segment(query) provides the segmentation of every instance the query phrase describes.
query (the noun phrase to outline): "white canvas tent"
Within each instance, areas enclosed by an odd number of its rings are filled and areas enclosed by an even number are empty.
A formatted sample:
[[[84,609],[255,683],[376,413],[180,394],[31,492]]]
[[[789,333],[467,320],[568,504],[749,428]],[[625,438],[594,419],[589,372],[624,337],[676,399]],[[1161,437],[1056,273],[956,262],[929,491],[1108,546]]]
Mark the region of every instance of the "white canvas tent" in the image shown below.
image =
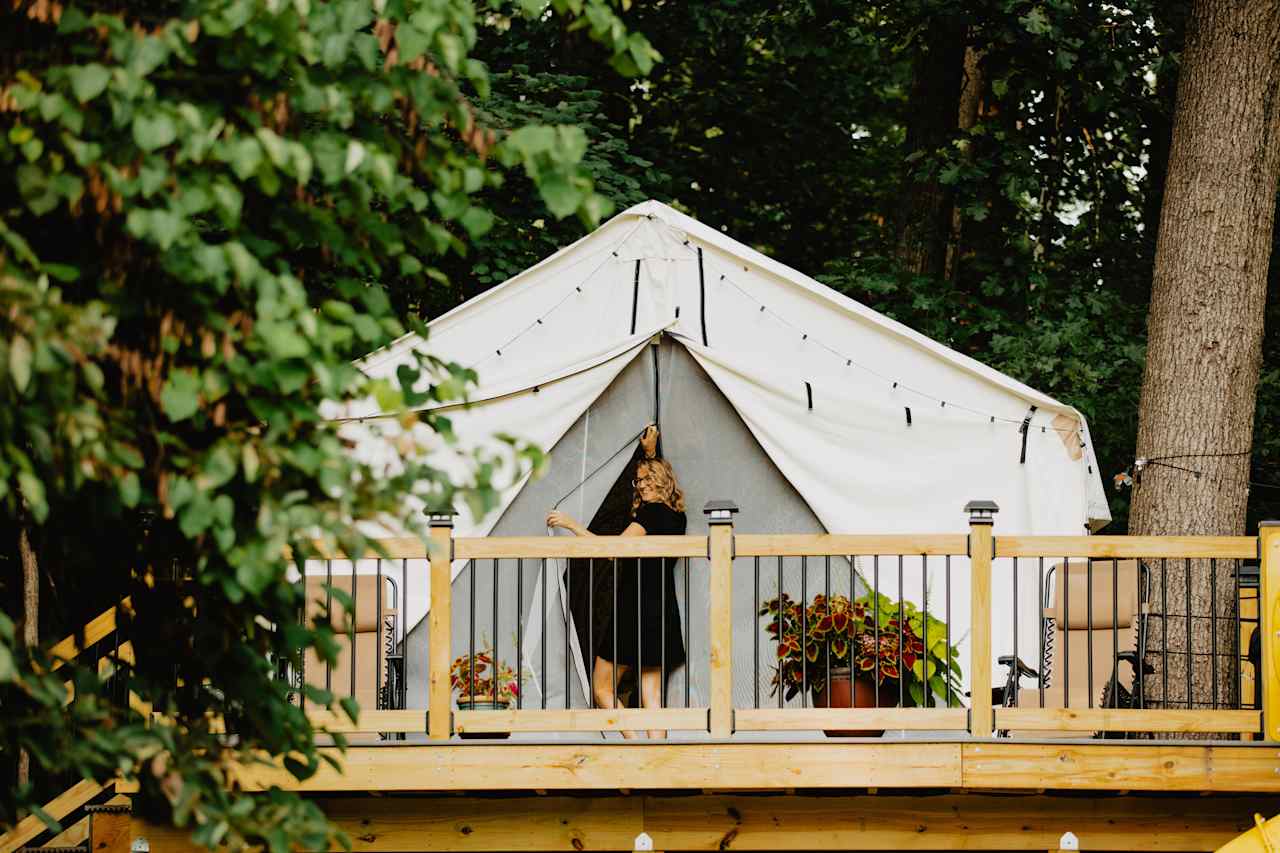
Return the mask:
[[[690,533],[705,530],[700,510],[706,498],[732,499],[740,505],[739,532],[931,533],[965,531],[964,505],[971,499],[993,499],[1000,505],[996,531],[1005,534],[1078,534],[1110,520],[1086,422],[1079,412],[899,324],[661,203],[649,201],[625,211],[569,247],[431,323],[429,342],[410,335],[365,360],[361,367],[372,376],[390,376],[418,347],[479,372],[471,407],[449,411],[455,430],[468,447],[486,445],[499,433],[512,434],[551,451],[547,476],[508,488],[497,511],[476,519],[461,511],[455,532],[460,536],[539,534],[546,510],[567,493],[562,507],[586,522],[628,455],[609,458],[659,412],[665,449],[689,498]],[[558,650],[564,639],[558,573],[547,573],[548,591],[532,573],[521,578],[522,601],[507,603],[509,580],[499,579],[507,619],[486,626],[486,637],[511,645],[516,611],[525,616],[523,658],[537,671],[541,655],[528,638],[548,628],[546,645]],[[409,706],[423,705],[425,629],[409,636]],[[748,587],[741,615],[735,609],[735,655],[749,674],[755,621]],[[952,620],[957,640],[967,634],[967,566],[958,559],[953,562]],[[419,624],[428,607],[424,567],[408,566],[407,624]],[[910,567],[899,590],[896,563],[882,580],[882,591],[920,601],[925,566]],[[393,444],[355,421],[351,431],[371,458],[394,456]],[[702,600],[695,595],[688,646],[697,691]],[[575,686],[536,671],[537,686],[556,705]],[[1033,660],[1037,626],[1025,615],[1017,637],[1023,659]],[[1016,604],[1022,614],[1036,614],[1036,584],[1023,582]],[[1015,642],[1011,626],[995,626],[995,653],[1007,653]],[[443,448],[431,460],[449,470],[461,470],[457,455]],[[342,413],[375,424],[380,413],[370,404]],[[735,685],[740,704],[749,704],[756,684],[750,678]],[[467,607],[455,605],[455,637],[465,636]],[[1012,590],[997,576],[995,595],[1013,607]],[[487,603],[486,568],[481,567],[476,598]],[[787,591],[798,596],[797,567],[788,567]],[[811,596],[826,579],[818,570],[806,578]],[[580,485],[585,476],[603,463],[601,474]]]

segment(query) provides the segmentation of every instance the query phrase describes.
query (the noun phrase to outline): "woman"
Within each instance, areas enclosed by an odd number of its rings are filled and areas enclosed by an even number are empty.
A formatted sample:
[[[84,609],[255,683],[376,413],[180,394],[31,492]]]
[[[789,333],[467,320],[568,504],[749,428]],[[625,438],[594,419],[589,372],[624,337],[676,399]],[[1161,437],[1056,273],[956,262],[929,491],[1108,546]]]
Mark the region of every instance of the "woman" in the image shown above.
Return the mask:
[[[641,701],[645,708],[661,708],[665,671],[684,664],[686,655],[682,638],[674,575],[675,558],[644,558],[638,561],[619,561],[613,624],[608,642],[598,644],[591,676],[593,697],[598,708],[618,707],[615,685],[638,660]],[[649,425],[639,440],[645,456],[636,465],[630,522],[620,535],[624,537],[651,535],[684,535],[687,524],[684,499],[669,461],[654,458],[658,436],[657,426]],[[552,510],[545,521],[550,528],[561,527],[579,536],[593,536],[592,532],[567,514]],[[649,731],[650,737],[665,738],[665,731]]]

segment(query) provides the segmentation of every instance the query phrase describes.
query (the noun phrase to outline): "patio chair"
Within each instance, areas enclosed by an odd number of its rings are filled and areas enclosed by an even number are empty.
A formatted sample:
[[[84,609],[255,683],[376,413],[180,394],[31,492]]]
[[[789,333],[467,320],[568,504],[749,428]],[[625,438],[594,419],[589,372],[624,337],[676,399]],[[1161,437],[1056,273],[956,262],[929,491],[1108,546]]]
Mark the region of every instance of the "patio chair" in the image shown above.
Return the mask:
[[[1139,560],[1080,560],[1052,566],[1048,572],[1041,619],[1045,648],[1038,672],[1010,654],[997,659],[1009,669],[1009,676],[998,698],[1004,707],[1045,708],[1132,708],[1136,702],[1138,661],[1137,632],[1145,611],[1145,591],[1139,595],[1139,579],[1147,580]],[[1036,737],[1080,737],[1078,732],[1037,732],[1025,734]],[[1044,681],[1031,688],[1019,686],[1023,677]],[[1143,665],[1144,674],[1151,672],[1151,666]]]
[[[362,710],[391,709],[400,706],[403,678],[403,659],[397,644],[399,613],[398,587],[389,576],[357,575],[353,591],[351,575],[334,575],[328,583],[352,596],[355,604],[354,625],[354,694],[352,688],[352,635],[344,631],[345,611],[336,600],[331,603],[331,622],[339,648],[336,662],[329,668],[312,648],[307,649],[304,656],[304,677],[307,684],[329,690],[337,697],[353,696]],[[314,618],[323,618],[326,596],[324,576],[307,576],[306,583],[308,622]],[[354,742],[376,738],[356,735],[347,738]],[[378,581],[382,583],[381,602],[378,595]]]

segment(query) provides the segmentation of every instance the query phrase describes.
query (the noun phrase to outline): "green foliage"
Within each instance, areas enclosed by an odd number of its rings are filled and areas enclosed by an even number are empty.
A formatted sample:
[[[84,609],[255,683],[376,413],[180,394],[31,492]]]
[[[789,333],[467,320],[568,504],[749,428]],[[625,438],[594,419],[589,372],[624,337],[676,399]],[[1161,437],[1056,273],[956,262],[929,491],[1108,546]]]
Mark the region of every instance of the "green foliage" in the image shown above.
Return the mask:
[[[328,623],[300,624],[303,601],[289,574],[320,547],[362,554],[369,544],[356,521],[375,518],[421,535],[424,511],[465,504],[480,515],[495,505],[499,489],[542,459],[538,450],[517,443],[476,456],[469,477],[458,483],[424,461],[429,449],[454,442],[448,422],[423,407],[464,397],[476,374],[423,355],[392,377],[368,378],[353,361],[422,325],[401,307],[447,281],[445,268],[494,226],[489,200],[509,170],[557,216],[595,223],[606,209],[583,162],[586,138],[578,127],[488,122],[475,103],[491,88],[487,68],[473,56],[480,18],[469,0],[202,0],[130,11],[71,5],[54,21],[48,4],[32,6],[0,40],[0,454],[0,499],[9,529],[28,528],[50,578],[96,578],[96,611],[132,592],[135,665],[117,661],[111,690],[87,660],[50,675],[43,649],[18,649],[10,619],[0,622],[0,743],[6,756],[26,748],[43,774],[138,778],[145,810],[190,828],[200,844],[320,848],[333,833],[315,805],[279,791],[248,795],[230,784],[231,766],[265,753],[302,779],[320,767],[313,732],[277,671],[310,646],[329,661],[337,652]],[[646,41],[626,29],[607,0],[556,2],[524,9],[581,28],[625,71],[642,70],[656,57]],[[396,449],[393,465],[355,459],[346,427],[325,417],[371,400],[394,415],[365,425]],[[0,821],[12,821],[42,793],[30,785],[0,802]],[[149,726],[123,699],[131,690],[163,715]],[[76,696],[64,713],[63,676],[73,678]],[[208,714],[224,719],[229,737],[210,731]],[[333,707],[334,697],[311,691],[309,702]]]

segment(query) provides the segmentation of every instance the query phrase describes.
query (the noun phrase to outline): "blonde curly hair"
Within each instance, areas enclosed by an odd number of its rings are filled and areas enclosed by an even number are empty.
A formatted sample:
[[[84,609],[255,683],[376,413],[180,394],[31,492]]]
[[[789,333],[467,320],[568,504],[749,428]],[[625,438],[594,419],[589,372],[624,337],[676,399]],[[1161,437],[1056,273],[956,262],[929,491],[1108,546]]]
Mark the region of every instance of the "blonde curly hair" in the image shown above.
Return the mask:
[[[674,471],[670,463],[664,459],[645,459],[637,464],[635,476],[637,481],[649,476],[663,495],[662,502],[671,509],[681,513],[685,512],[685,502],[683,492],[678,485]],[[633,516],[643,502],[637,489],[633,496],[631,511]]]

